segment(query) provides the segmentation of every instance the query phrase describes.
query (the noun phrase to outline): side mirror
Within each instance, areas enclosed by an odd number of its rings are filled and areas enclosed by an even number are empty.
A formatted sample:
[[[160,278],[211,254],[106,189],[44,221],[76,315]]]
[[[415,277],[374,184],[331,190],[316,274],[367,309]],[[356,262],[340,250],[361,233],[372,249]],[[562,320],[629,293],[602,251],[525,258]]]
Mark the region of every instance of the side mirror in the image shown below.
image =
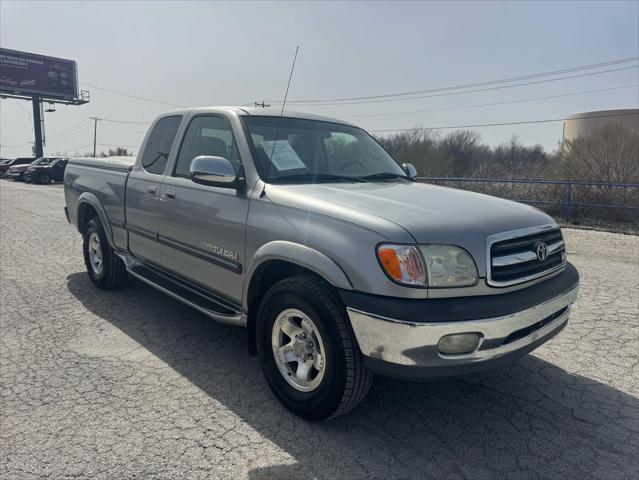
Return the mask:
[[[226,158],[213,156],[198,156],[193,159],[190,168],[190,177],[193,182],[200,184],[214,186],[218,187],[235,188],[240,185],[242,179],[238,176],[233,166]]]
[[[409,177],[413,179],[417,177],[417,171],[414,165],[410,163],[403,163],[402,166],[403,169],[407,175]]]

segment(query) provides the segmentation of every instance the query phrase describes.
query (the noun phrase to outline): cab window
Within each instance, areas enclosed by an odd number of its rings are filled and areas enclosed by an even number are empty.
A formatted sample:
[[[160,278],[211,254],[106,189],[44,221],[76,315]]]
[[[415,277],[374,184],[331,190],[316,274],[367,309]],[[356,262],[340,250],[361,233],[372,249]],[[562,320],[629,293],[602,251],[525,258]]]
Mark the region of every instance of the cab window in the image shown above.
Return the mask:
[[[142,167],[149,173],[161,175],[164,171],[167,163],[169,154],[173,144],[178,129],[183,116],[171,116],[160,119],[156,124],[152,131],[146,144],[144,152],[141,161]]]
[[[178,156],[173,176],[189,177],[190,166],[193,159],[199,155],[223,157],[230,161],[237,171],[241,163],[231,127],[227,119],[221,116],[198,116],[191,121],[186,131]]]

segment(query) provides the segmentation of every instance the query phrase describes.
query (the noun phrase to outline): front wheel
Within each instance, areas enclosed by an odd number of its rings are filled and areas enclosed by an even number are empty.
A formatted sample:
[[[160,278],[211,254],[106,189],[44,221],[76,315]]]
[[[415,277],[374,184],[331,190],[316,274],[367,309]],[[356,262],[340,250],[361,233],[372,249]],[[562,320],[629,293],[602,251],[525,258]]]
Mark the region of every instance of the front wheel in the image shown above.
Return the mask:
[[[118,257],[110,246],[103,227],[98,217],[94,217],[88,221],[84,234],[83,250],[85,263],[89,277],[94,284],[100,288],[105,289],[110,289],[115,288],[122,284],[127,278],[127,272],[123,261]]]
[[[49,173],[42,173],[38,176],[37,181],[37,183],[45,185],[50,183],[51,181],[51,177]]]
[[[258,313],[256,330],[258,356],[267,381],[275,395],[289,410],[308,420],[328,420],[349,412],[363,399],[370,388],[373,376],[363,365],[360,351],[349,327],[344,308],[330,285],[321,279],[312,275],[302,275],[282,280],[269,289],[261,303]]]

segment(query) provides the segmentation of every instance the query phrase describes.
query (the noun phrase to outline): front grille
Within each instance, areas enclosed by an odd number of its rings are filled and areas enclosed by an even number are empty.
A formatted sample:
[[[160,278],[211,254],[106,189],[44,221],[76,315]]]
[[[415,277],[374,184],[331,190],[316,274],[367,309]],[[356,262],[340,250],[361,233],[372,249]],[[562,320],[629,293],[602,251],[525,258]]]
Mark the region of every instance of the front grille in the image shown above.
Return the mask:
[[[565,246],[560,229],[556,228],[522,236],[495,241],[490,247],[490,268],[488,282],[494,286],[507,286],[531,280],[561,269],[565,263]],[[537,251],[540,244],[545,244],[547,255],[544,259],[540,260]]]

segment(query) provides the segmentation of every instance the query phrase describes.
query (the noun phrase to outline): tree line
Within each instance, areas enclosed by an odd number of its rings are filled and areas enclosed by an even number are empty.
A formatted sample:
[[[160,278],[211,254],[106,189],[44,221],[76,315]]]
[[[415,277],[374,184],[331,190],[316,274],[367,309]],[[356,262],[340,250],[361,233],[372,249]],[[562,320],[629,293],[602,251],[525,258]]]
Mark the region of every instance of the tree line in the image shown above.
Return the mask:
[[[631,183],[639,183],[639,131],[619,125],[609,124],[597,129],[587,136],[566,142],[554,151],[548,152],[540,145],[527,146],[515,135],[505,142],[495,147],[483,143],[479,132],[471,130],[458,130],[445,134],[432,130],[413,130],[377,138],[381,145],[400,163],[408,162],[414,164],[420,176],[435,177],[501,178],[506,179],[555,179]]]

